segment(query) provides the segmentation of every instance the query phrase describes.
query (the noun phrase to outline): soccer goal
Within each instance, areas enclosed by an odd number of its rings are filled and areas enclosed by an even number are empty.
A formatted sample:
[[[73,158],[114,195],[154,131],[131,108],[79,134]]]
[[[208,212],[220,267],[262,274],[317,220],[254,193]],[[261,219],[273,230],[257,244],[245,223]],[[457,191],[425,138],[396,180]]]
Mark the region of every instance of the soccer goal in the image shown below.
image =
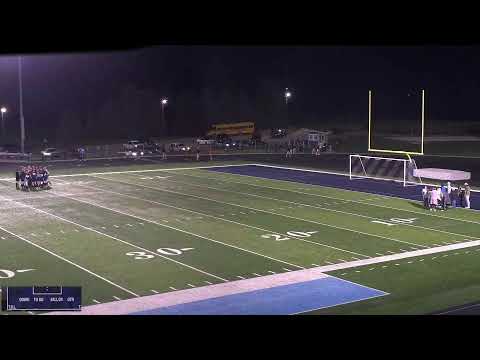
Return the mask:
[[[377,157],[360,155],[356,154],[349,157],[349,172],[350,180],[365,178],[381,180],[389,180],[401,183],[405,186],[422,184],[422,178],[414,176],[414,172],[417,168],[415,160],[411,158],[407,159]]]

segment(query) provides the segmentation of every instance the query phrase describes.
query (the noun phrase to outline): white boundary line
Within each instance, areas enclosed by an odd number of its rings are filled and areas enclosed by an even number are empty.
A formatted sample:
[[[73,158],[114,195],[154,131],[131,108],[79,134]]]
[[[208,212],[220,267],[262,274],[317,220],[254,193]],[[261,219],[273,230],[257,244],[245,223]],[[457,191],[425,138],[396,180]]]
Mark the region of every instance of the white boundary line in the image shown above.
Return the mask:
[[[329,174],[338,175],[342,176],[349,177],[349,173],[333,172],[318,170],[306,169],[290,167],[278,166],[274,165],[260,164],[244,164],[247,165],[251,165],[264,167],[284,169],[288,170],[303,171],[309,172]],[[399,180],[376,178],[370,180],[392,181],[396,182],[403,183],[403,180]],[[423,185],[432,186],[438,186],[430,183],[421,183],[423,184],[412,182],[407,183],[414,184],[420,186],[425,186]],[[394,197],[402,199],[406,199],[394,195],[390,195],[390,197]],[[473,190],[472,188],[471,192],[480,192],[480,190]],[[354,189],[349,191],[355,191]],[[361,192],[360,190],[355,192]],[[231,166],[236,166],[234,165],[228,165]],[[167,170],[169,169],[164,169]]]
[[[117,284],[112,281],[105,278],[97,274],[92,271],[87,269],[82,266],[75,263],[49,250],[33,242],[4,228],[0,225],[0,230],[1,230],[25,242],[29,243],[29,244],[42,250],[53,256],[58,258],[96,277],[134,296],[139,297],[139,295]]]
[[[83,176],[106,175],[116,174],[137,173],[141,173],[156,172],[164,170],[191,170],[200,169],[219,168],[237,166],[251,166],[257,164],[236,164],[234,165],[227,165],[203,166],[191,167],[169,168],[152,169],[136,170],[115,171],[109,172],[103,172],[81,173],[70,174],[58,175],[53,175],[48,178],[59,178],[70,177]],[[15,181],[15,178],[10,178],[0,178],[0,180],[5,181],[12,181],[12,179]]]
[[[480,307],[480,304],[478,303],[476,304],[474,304],[453,309],[443,312],[439,313],[435,313],[435,315],[443,315],[458,311],[463,310],[470,308],[476,307]]]
[[[315,224],[347,231],[373,237],[376,237],[392,241],[399,242],[411,245],[427,248],[428,246],[423,245],[404,241],[396,239],[374,234],[367,233],[360,231],[338,226],[333,225],[305,219],[283,214],[270,211],[245,206],[222,201],[190,194],[169,190],[137,184],[126,182],[131,185],[148,188],[154,190],[182,195],[190,197],[197,198],[204,200],[237,207],[248,209],[261,212],[292,219],[300,221],[307,222]],[[123,182],[118,180],[99,177],[100,176],[92,176],[92,177],[110,181]]]

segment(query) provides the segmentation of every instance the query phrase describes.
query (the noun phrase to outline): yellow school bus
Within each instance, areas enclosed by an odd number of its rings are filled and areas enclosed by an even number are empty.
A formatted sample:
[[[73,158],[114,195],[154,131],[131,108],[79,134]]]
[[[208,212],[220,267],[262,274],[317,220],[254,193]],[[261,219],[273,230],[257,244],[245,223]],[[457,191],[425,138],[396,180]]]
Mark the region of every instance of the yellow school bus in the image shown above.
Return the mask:
[[[212,125],[212,129],[207,132],[207,136],[230,135],[228,136],[243,135],[253,135],[255,130],[254,122],[239,122],[237,123],[232,123],[216,124]]]

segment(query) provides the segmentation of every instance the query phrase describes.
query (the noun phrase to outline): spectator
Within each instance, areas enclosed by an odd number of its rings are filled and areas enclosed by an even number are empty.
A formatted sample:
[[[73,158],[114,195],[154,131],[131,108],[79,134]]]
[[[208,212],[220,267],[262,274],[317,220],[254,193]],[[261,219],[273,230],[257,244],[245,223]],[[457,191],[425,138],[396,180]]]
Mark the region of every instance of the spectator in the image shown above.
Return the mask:
[[[451,199],[452,207],[455,208],[456,208],[458,200],[459,200],[459,190],[460,189],[456,188],[454,190],[453,188],[451,195]]]
[[[442,206],[443,210],[447,210],[447,209],[451,204],[450,198],[450,194],[448,191],[448,184],[446,187],[445,184],[442,188]]]
[[[460,186],[459,189],[459,199],[460,207],[464,207],[464,200],[465,190],[464,188]]]
[[[166,147],[165,144],[163,144],[162,149],[162,159],[165,160],[167,159],[166,151]]]
[[[428,209],[428,189],[426,185],[422,190],[422,196],[425,210],[426,209]]]
[[[431,193],[430,198],[430,211],[436,211],[436,209],[438,202],[438,192],[435,190],[437,189],[431,188],[433,189],[429,192]]]
[[[465,197],[465,208],[470,209],[470,197],[471,189],[467,182],[466,184],[465,182],[464,199]]]

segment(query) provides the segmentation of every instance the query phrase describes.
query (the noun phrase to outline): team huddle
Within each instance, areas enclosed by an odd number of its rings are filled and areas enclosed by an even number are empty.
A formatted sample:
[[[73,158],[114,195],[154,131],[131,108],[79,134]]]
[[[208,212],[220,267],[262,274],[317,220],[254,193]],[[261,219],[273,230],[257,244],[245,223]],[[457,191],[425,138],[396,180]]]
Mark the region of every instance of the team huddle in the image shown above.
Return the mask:
[[[435,211],[438,209],[442,211],[446,210],[450,207],[454,208],[458,206],[461,207],[470,208],[470,197],[471,189],[467,182],[463,187],[452,187],[449,181],[447,184],[436,188],[435,187],[429,188],[426,185],[422,190],[422,195],[425,209],[429,209],[431,211]]]
[[[18,190],[27,191],[34,190],[34,191],[47,189],[47,190],[51,188],[51,185],[49,181],[49,173],[46,167],[30,165],[31,166],[21,167],[16,173],[16,189]]]

